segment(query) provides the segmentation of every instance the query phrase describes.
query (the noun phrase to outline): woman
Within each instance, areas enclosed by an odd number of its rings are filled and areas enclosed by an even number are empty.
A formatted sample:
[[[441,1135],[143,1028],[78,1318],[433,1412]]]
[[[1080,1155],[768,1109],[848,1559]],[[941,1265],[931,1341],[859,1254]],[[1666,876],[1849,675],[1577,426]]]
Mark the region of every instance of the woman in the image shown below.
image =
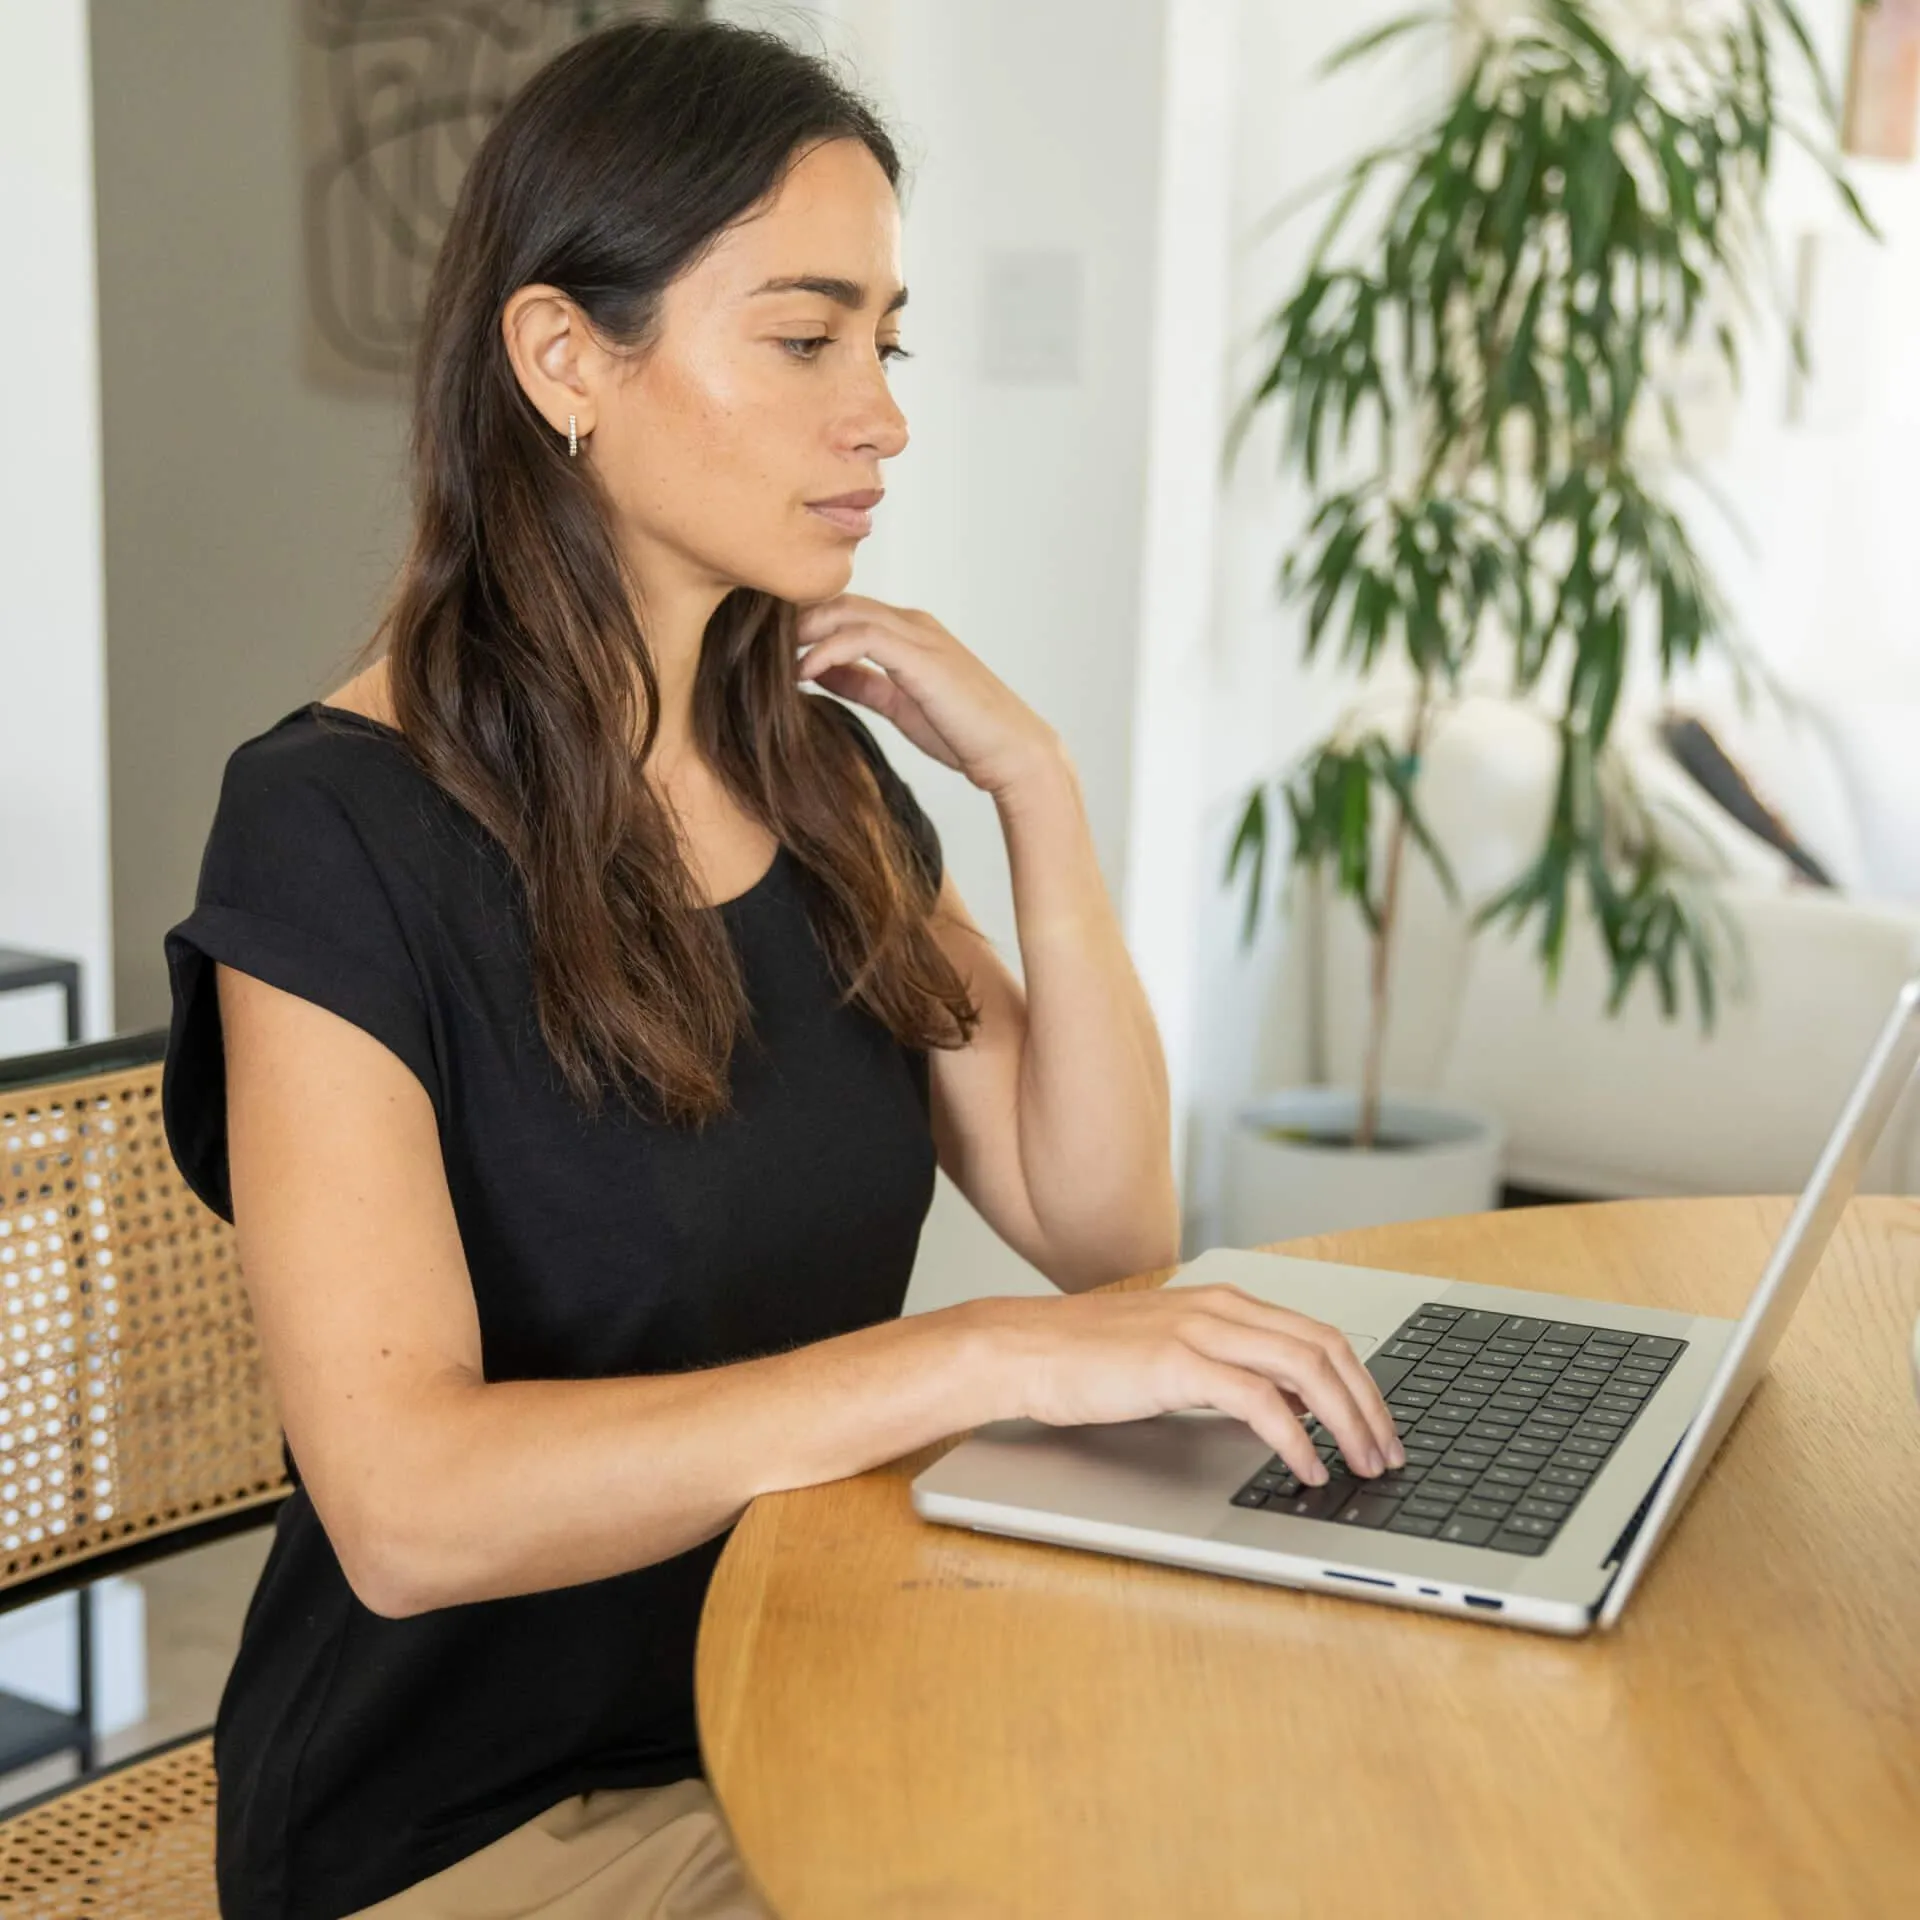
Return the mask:
[[[691,1688],[697,1614],[725,1535],[755,1494],[838,1478],[997,1416],[1094,1423],[1201,1405],[1236,1413],[1314,1480],[1299,1413],[1318,1411],[1363,1468],[1399,1456],[1381,1397],[1337,1331],[1234,1292],[994,1301],[898,1317],[937,1162],[1006,1240],[1069,1293],[1177,1259],[1164,1065],[1099,877],[1074,774],[1055,734],[935,620],[842,591],[905,424],[887,381],[902,326],[895,149],[866,106],[778,39],[724,26],[632,22],[585,39],[546,67],[509,106],[469,167],[435,274],[418,358],[414,542],[367,668],[232,753],[191,916],[166,935],[175,1002],[164,1092],[169,1140],[194,1189],[234,1223],[294,1478],[216,1721],[220,1900],[227,1920],[337,1920],[336,1916],[760,1914],[701,1776]],[[930,824],[856,712],[864,705],[994,798],[1009,846],[1025,992],[966,913]]]

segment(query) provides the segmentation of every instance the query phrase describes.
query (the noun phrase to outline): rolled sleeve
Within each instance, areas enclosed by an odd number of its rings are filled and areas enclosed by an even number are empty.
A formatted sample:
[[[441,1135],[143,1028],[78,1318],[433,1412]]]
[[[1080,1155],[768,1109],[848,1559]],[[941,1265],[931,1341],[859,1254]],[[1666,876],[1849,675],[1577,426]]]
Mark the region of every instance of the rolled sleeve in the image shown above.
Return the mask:
[[[387,884],[345,801],[325,783],[295,768],[246,763],[244,748],[230,761],[202,864],[198,899],[191,913],[163,936],[173,1004],[162,1087],[163,1120],[170,1148],[188,1186],[221,1218],[233,1221],[227,1133],[225,1059],[215,968],[219,962],[326,1009],[373,1036],[415,1073],[440,1113],[442,1081],[426,993]]]

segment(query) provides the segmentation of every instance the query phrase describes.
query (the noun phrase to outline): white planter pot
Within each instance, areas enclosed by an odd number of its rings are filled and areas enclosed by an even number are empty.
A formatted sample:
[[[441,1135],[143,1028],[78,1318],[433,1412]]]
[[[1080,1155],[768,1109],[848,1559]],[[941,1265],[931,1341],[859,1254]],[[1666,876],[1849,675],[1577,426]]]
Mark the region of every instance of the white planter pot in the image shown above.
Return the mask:
[[[1241,1247],[1344,1229],[1491,1210],[1498,1205],[1505,1148],[1505,1126],[1492,1114],[1421,1099],[1389,1097],[1383,1101],[1380,1137],[1403,1144],[1361,1152],[1331,1142],[1355,1128],[1360,1097],[1350,1088],[1286,1089],[1249,1102],[1237,1111],[1226,1153],[1223,1244]],[[1267,1130],[1279,1128],[1326,1140],[1276,1138]]]

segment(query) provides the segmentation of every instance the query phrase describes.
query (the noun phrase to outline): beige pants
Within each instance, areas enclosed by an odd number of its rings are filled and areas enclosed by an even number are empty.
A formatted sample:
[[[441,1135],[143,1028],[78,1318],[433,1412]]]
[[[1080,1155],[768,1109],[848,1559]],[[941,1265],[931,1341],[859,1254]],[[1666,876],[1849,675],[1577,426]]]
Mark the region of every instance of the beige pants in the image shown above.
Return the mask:
[[[347,1920],[772,1920],[771,1911],[753,1891],[706,1781],[691,1779],[651,1788],[600,1789],[572,1796],[450,1866],[352,1916]]]

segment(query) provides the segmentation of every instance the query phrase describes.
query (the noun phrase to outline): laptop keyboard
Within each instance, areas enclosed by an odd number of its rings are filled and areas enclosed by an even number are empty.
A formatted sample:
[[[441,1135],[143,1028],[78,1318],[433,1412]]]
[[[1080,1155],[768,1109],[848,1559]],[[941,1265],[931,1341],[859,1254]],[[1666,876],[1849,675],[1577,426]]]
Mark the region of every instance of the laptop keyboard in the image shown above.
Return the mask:
[[[1312,1443],[1332,1476],[1324,1487],[1304,1484],[1276,1454],[1232,1499],[1237,1506],[1532,1556],[1543,1553],[1688,1342],[1603,1328],[1425,1304],[1365,1361],[1391,1409],[1406,1452],[1406,1466],[1368,1479],[1350,1471],[1331,1432],[1310,1419]]]

